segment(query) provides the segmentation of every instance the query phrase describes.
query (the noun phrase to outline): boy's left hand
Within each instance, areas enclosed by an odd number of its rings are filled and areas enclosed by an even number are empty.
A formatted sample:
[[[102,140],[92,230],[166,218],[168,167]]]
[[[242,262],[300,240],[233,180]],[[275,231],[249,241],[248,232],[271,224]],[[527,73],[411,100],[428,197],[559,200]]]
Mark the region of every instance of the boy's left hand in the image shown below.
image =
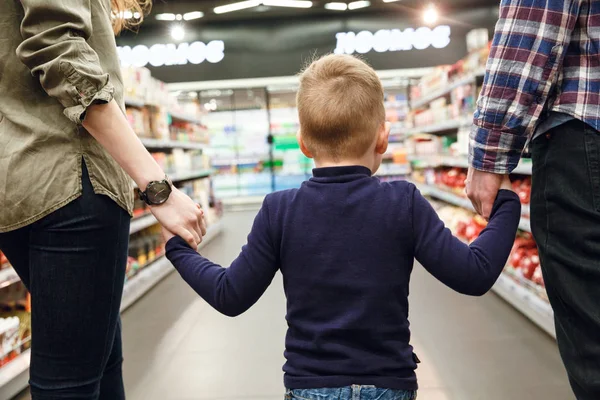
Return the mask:
[[[163,240],[165,243],[169,241],[171,239],[176,236],[165,228],[161,226],[162,232],[162,236]]]
[[[175,236],[177,236],[168,230],[163,226],[161,226],[162,230],[162,237],[165,243],[167,242]],[[200,210],[202,217],[200,221],[200,226],[203,237],[206,233],[206,222],[204,218],[204,213],[202,209],[201,209],[199,205],[196,206],[200,209]],[[199,243],[203,241],[201,236]]]

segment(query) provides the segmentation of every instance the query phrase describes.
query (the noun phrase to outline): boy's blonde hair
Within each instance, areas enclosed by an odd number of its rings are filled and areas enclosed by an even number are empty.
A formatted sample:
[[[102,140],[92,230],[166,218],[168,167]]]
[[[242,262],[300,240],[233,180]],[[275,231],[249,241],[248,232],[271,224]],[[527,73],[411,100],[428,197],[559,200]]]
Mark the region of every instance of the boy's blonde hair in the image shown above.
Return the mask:
[[[345,157],[362,157],[373,143],[380,127],[385,121],[385,112],[383,102],[384,95],[381,81],[373,69],[363,61],[350,55],[337,55],[331,54],[314,61],[301,73],[297,101],[302,138],[308,148],[315,157],[324,156],[338,160]]]

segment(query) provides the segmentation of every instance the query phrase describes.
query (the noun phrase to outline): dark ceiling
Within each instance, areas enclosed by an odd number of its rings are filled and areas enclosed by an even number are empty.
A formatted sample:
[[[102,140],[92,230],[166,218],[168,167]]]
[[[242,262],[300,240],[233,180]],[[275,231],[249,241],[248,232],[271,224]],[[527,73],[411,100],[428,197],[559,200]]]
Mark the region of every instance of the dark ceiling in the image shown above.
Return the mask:
[[[165,21],[157,21],[154,16],[160,13],[182,14],[193,11],[201,11],[205,14],[203,18],[187,22],[195,24],[257,20],[266,19],[289,19],[308,18],[347,15],[372,15],[381,14],[389,17],[391,13],[396,13],[400,16],[420,12],[424,6],[434,2],[442,15],[456,11],[472,8],[495,6],[499,5],[499,0],[402,0],[391,3],[385,3],[381,0],[372,0],[369,7],[351,11],[332,11],[324,8],[325,3],[332,1],[341,1],[348,2],[352,0],[313,0],[313,7],[306,9],[262,6],[218,15],[213,12],[214,7],[238,2],[236,0],[155,0],[152,12],[144,22],[144,26],[153,26],[169,23]]]

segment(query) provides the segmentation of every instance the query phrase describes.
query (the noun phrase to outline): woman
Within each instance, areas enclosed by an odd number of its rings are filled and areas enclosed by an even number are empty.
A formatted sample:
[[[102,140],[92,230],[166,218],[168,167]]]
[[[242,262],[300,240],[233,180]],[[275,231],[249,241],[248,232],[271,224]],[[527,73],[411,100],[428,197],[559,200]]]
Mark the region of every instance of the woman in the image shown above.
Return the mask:
[[[143,146],[128,124],[123,112],[123,90],[114,36],[128,21],[110,16],[126,10],[143,14],[148,0],[9,0],[0,2],[0,25],[3,37],[0,41],[0,246],[31,293],[32,307],[32,350],[30,382],[33,399],[124,399],[119,311],[125,271],[133,196],[131,177],[146,193],[145,197],[158,221],[173,233],[183,237],[193,246],[199,245],[205,230],[201,211],[192,200],[171,186],[164,173]]]

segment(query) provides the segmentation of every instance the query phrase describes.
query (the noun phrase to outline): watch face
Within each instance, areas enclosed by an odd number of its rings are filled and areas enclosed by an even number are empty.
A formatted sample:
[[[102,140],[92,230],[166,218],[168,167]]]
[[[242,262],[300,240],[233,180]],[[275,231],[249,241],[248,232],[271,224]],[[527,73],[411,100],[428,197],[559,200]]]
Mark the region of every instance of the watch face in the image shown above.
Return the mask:
[[[171,192],[171,187],[168,182],[164,181],[158,182],[153,182],[149,184],[146,190],[146,195],[150,203],[157,205],[162,204],[167,201]]]

